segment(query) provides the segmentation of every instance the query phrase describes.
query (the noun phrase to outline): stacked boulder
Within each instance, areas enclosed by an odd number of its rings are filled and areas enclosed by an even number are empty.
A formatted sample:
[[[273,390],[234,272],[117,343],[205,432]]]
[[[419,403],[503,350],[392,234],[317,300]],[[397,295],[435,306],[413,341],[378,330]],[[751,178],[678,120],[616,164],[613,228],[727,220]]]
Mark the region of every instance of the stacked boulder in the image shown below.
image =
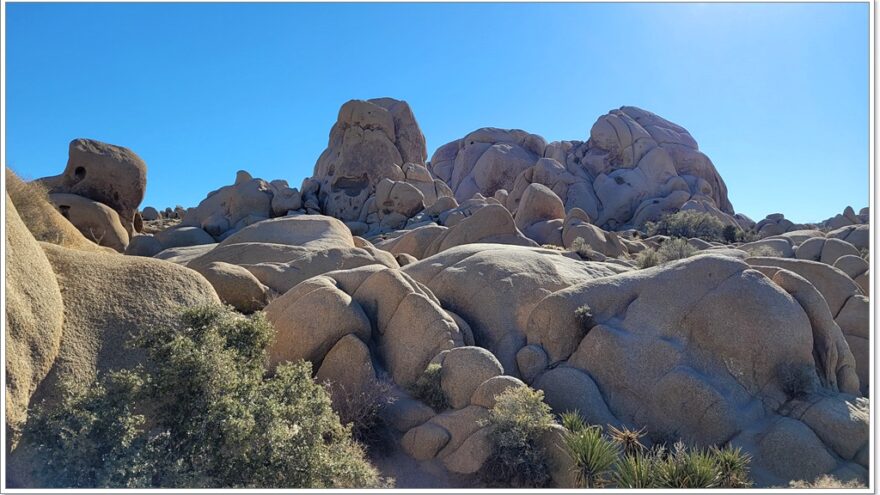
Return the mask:
[[[633,107],[623,107],[599,118],[592,128],[588,142],[568,141],[546,143],[541,137],[518,130],[481,129],[439,148],[431,159],[430,168],[434,174],[448,183],[459,201],[478,193],[492,197],[501,190],[500,197],[506,197],[506,206],[513,212],[529,184],[538,182],[553,190],[562,200],[567,210],[579,208],[588,214],[595,224],[609,231],[643,226],[645,222],[658,219],[664,214],[684,209],[697,209],[711,213],[727,224],[737,225],[746,220],[736,218],[727,196],[726,186],[709,158],[698,150],[697,143],[685,129],[649,112]]]
[[[87,238],[100,245],[110,247],[118,251],[124,251],[141,222],[137,208],[145,195],[147,166],[138,155],[126,148],[88,139],[74,139],[69,146],[69,160],[62,175],[38,179],[50,192],[50,200],[60,213],[72,223]]]
[[[870,220],[870,212],[868,207],[862,208],[857,215],[851,206],[847,206],[842,213],[837,215],[822,222],[822,225],[830,229],[837,229],[852,225],[861,225],[868,224]]]

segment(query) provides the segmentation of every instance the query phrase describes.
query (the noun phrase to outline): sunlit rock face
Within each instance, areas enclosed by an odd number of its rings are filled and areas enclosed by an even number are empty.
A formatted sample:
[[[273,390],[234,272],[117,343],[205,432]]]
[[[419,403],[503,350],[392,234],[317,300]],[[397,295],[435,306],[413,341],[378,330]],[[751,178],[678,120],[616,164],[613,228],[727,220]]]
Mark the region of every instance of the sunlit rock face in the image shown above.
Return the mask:
[[[379,98],[368,100],[352,100],[344,104],[340,110],[337,121],[331,130],[328,146],[320,156],[314,168],[314,179],[318,185],[317,195],[321,211],[325,214],[347,221],[361,221],[366,201],[375,193],[377,184],[383,179],[402,182],[410,175],[432,182],[428,173],[418,174],[416,169],[409,174],[405,173],[405,168],[424,169],[427,153],[425,140],[411,109],[407,103],[389,98]]]
[[[506,207],[516,212],[520,198],[529,184],[537,182],[548,187],[561,198],[567,209],[579,208],[588,214],[595,224],[608,230],[642,226],[645,222],[658,219],[664,214],[682,209],[694,209],[711,213],[727,224],[737,225],[733,208],[727,196],[727,188],[710,159],[698,149],[697,143],[687,130],[652,113],[635,107],[622,107],[600,117],[592,127],[588,141],[558,141],[547,144],[542,137],[519,130],[480,129],[438,148],[428,166],[437,177],[447,182],[459,202],[477,193],[492,197],[500,190],[507,191]]]

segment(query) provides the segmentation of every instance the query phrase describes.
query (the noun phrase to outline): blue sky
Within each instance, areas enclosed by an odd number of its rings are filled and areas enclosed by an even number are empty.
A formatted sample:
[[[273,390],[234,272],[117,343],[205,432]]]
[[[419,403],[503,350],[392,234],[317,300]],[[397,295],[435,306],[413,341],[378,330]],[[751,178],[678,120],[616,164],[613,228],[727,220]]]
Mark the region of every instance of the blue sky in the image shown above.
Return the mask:
[[[7,3],[6,163],[27,179],[61,173],[66,162],[68,141],[85,136],[130,147],[149,164],[146,206],[195,205],[215,188],[231,183],[238,168],[266,179],[284,178],[296,187],[311,174],[341,104],[350,99],[389,96],[409,101],[426,137],[429,152],[479,127],[522,128],[551,140],[586,139],[597,117],[623,105],[639,105],[687,128],[724,177],[735,209],[757,220],[779,210],[795,221],[817,221],[838,213],[849,204],[857,209],[869,203],[868,4],[21,4]]]

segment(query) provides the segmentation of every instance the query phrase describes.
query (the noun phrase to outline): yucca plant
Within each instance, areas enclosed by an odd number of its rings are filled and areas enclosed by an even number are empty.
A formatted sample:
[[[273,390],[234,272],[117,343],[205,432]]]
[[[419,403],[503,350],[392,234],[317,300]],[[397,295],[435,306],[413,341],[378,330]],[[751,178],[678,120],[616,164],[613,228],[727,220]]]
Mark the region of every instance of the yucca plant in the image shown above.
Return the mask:
[[[575,433],[569,433],[565,439],[566,448],[574,463],[573,469],[579,486],[585,488],[601,488],[607,483],[607,476],[617,460],[620,453],[619,445],[604,435],[600,427],[594,425],[585,428]]]
[[[621,446],[625,454],[631,455],[640,454],[645,450],[645,446],[640,441],[645,434],[645,428],[637,430],[631,430],[624,426],[619,429],[613,426],[609,425],[609,436]]]
[[[560,419],[562,426],[572,433],[577,433],[587,428],[587,425],[577,409],[573,411],[568,411],[560,415]]]
[[[751,459],[750,455],[742,451],[739,447],[735,448],[728,446],[723,448],[714,447],[708,452],[714,460],[720,477],[719,486],[723,488],[746,488],[751,487],[752,483],[749,477],[749,466]]]
[[[650,455],[646,455],[642,453],[625,454],[619,459],[615,465],[612,480],[618,488],[656,488],[654,469],[654,457]]]
[[[659,487],[667,488],[714,488],[719,486],[720,476],[714,459],[711,454],[699,449],[688,450],[683,443],[677,442],[674,447],[673,452],[661,461],[657,462],[655,470]]]

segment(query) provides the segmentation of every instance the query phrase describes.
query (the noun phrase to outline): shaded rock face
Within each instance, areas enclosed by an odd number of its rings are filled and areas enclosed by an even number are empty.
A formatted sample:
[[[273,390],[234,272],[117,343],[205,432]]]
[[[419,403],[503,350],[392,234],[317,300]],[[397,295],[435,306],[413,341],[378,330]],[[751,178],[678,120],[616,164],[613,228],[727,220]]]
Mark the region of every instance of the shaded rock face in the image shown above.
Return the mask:
[[[124,228],[131,235],[134,229],[134,217],[146,191],[146,165],[140,157],[127,148],[89,139],[76,139],[70,142],[68,163],[62,175],[40,179],[47,187],[51,193],[64,193],[75,194],[105,204],[117,212]]]
[[[580,207],[596,224],[608,230],[642,226],[646,222],[683,208],[708,211],[730,225],[738,225],[724,182],[707,156],[699,151],[696,141],[685,129],[654,114],[634,107],[623,107],[599,118],[592,128],[588,142],[565,141],[546,144],[543,138],[517,130],[508,131],[491,128],[481,129],[438,149],[432,157],[430,167],[434,174],[448,183],[459,202],[479,193],[490,196],[503,189],[507,191],[506,206],[513,212],[529,184],[537,182],[550,188],[563,202],[567,210]]]
[[[424,165],[427,155],[424,137],[408,104],[391,98],[379,98],[368,100],[351,100],[341,107],[337,121],[331,130],[328,146],[318,159],[314,169],[313,179],[316,183],[318,206],[324,214],[348,221],[364,220],[367,200],[375,193],[377,183],[383,179],[402,182],[408,178],[404,170],[404,164]]]

